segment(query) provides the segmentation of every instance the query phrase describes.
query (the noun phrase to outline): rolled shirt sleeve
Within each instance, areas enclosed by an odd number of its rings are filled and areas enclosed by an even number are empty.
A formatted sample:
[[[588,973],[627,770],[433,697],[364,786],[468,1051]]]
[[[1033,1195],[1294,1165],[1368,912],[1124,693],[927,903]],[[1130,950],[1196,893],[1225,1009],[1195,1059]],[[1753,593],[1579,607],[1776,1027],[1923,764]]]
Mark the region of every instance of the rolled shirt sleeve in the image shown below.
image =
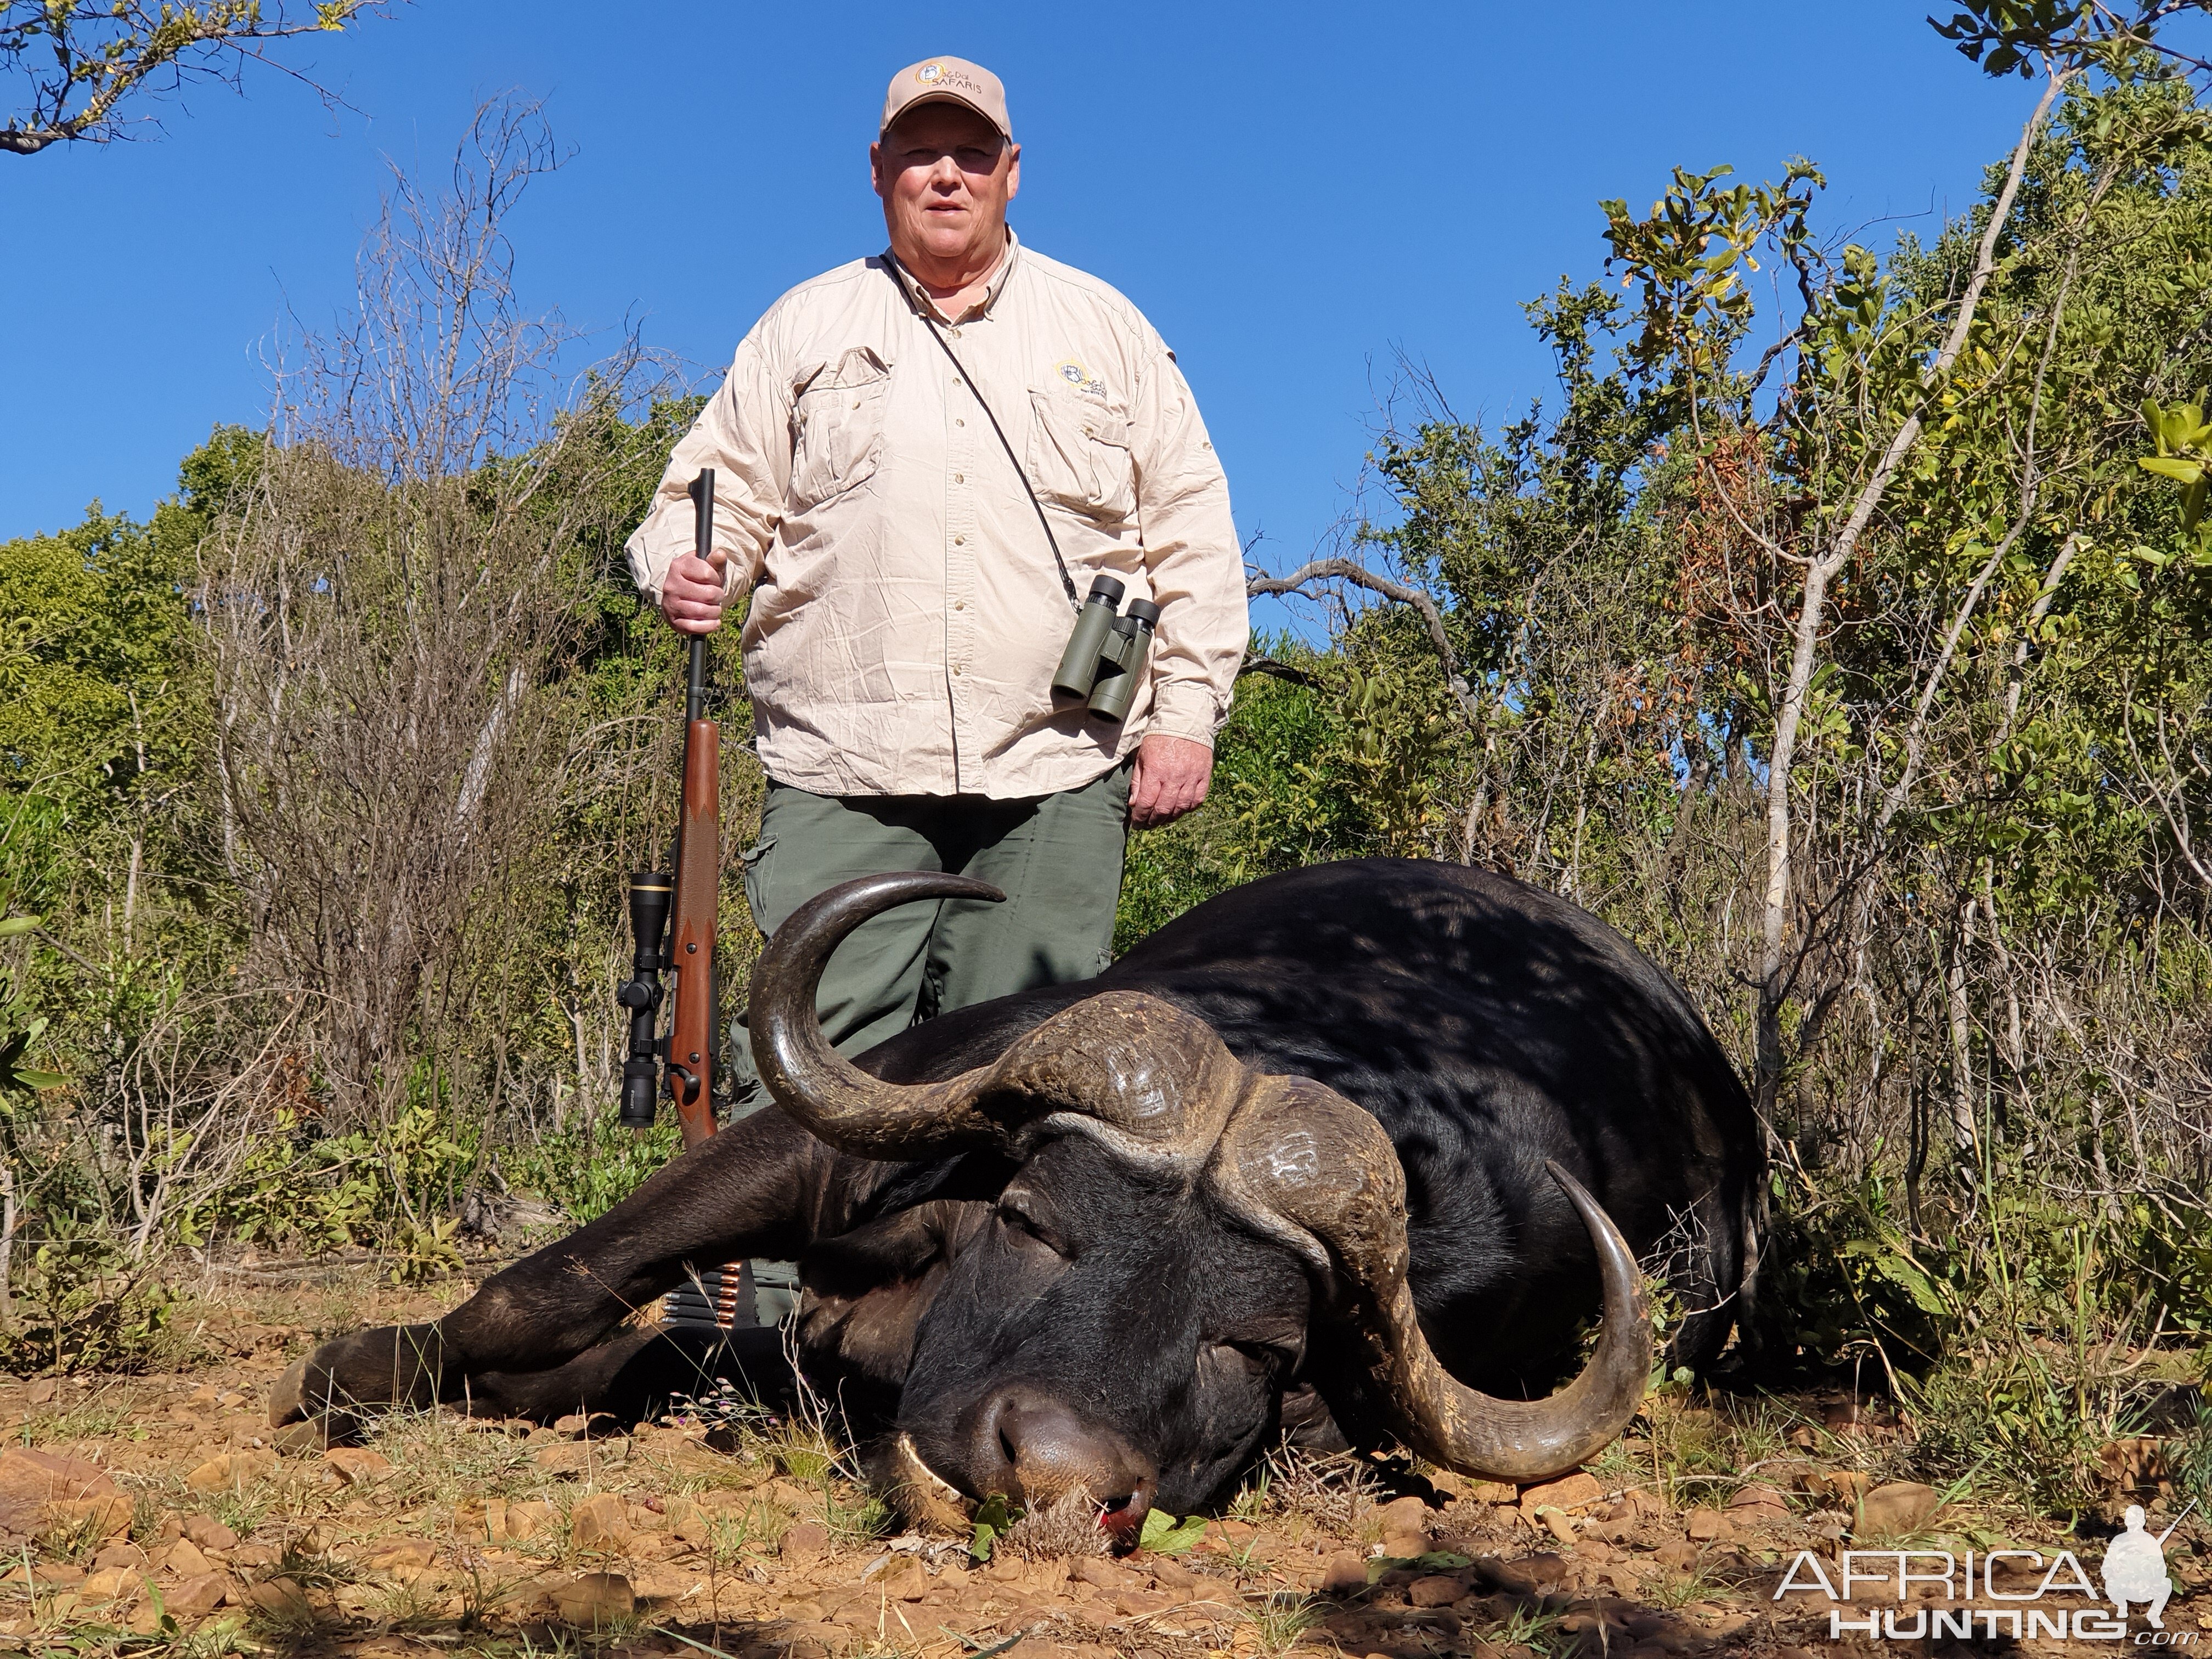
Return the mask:
[[[1230,710],[1235,678],[1249,640],[1249,618],[1243,562],[1224,475],[1189,388],[1171,353],[1163,345],[1140,374],[1133,410],[1133,451],[1138,475],[1138,520],[1148,575],[1161,616],[1150,662],[1154,701],[1147,729],[1210,744]]]
[[[695,550],[695,517],[689,487],[702,467],[715,471],[714,547],[729,559],[725,575],[726,601],[734,604],[756,581],[781,516],[792,466],[790,390],[772,370],[763,337],[771,322],[766,318],[741,343],[725,380],[673,451],[647,517],[624,546],[633,578],[650,605],[659,607],[665,576],[677,558]]]

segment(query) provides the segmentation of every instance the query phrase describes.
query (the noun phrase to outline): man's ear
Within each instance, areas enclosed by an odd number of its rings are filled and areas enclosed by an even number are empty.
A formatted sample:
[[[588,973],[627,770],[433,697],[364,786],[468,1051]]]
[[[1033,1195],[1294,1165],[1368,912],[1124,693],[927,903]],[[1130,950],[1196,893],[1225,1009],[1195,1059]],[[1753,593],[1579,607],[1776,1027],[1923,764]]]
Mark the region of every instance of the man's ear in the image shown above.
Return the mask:
[[[888,198],[888,190],[883,169],[882,144],[879,141],[869,144],[868,153],[872,186],[879,198]]]
[[[1020,145],[1012,144],[1007,186],[1007,195],[1009,201],[1018,194],[1020,182]]]

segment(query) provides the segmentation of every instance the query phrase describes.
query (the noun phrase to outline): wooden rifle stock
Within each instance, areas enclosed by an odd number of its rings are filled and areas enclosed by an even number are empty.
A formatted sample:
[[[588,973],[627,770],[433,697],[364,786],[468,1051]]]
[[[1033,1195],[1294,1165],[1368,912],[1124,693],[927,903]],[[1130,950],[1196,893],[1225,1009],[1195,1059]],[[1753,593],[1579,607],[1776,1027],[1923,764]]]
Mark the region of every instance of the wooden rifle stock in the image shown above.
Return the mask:
[[[689,1150],[715,1132],[713,1100],[717,1032],[714,957],[719,896],[719,726],[704,714],[707,641],[702,635],[690,641],[683,783],[672,940],[667,960],[678,974],[665,1065],[666,1088],[676,1106],[684,1146]],[[696,507],[696,547],[700,558],[709,558],[714,472],[704,469],[690,489]]]

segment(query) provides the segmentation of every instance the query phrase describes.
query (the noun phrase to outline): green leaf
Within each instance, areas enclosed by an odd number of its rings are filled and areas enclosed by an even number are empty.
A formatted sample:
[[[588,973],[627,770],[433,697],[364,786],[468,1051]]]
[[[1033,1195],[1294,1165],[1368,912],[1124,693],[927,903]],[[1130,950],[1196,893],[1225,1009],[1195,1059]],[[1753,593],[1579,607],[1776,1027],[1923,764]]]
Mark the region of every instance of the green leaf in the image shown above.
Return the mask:
[[[2169,478],[2185,485],[2195,485],[2205,477],[2203,464],[2178,458],[2160,457],[2138,457],[2137,465],[2145,471]]]
[[[1206,1522],[1201,1515],[1178,1518],[1156,1509],[1147,1513],[1139,1535],[1140,1548],[1170,1555],[1183,1553],[1195,1545],[1203,1535]]]
[[[1004,1494],[994,1492],[988,1495],[975,1511],[970,1547],[971,1557],[979,1561],[991,1560],[996,1539],[1009,1530],[1024,1514],[1020,1508],[1011,1504]]]
[[[18,916],[0,919],[0,940],[16,937],[32,931],[39,926],[40,918],[34,916]]]

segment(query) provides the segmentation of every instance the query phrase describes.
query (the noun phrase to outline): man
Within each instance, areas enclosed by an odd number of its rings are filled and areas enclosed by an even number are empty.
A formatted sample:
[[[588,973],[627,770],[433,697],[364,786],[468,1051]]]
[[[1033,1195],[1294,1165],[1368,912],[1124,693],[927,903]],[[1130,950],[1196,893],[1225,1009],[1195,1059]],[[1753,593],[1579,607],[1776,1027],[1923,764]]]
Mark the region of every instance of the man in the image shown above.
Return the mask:
[[[973,63],[939,57],[894,76],[869,160],[889,234],[889,254],[843,265],[784,295],[742,342],[726,381],[680,444],[629,554],[639,586],[680,633],[714,631],[727,603],[751,589],[743,645],[758,751],[770,779],[759,843],[744,855],[746,892],[758,925],[771,934],[799,904],[839,881],[890,870],[951,870],[993,882],[1006,902],[910,906],[870,921],[842,947],[823,978],[818,1007],[831,1041],[856,1053],[931,1015],[1044,983],[1090,976],[1107,964],[1127,831],[1167,823],[1201,803],[1247,633],[1242,563],[1222,471],[1173,356],[1134,307],[1107,285],[1021,246],[1005,222],[1020,172],[1000,82]],[[1081,594],[1102,572],[1160,609],[1146,683],[1118,726],[1049,690]],[[702,467],[716,470],[714,558],[695,556],[688,484]],[[758,1085],[743,1032],[732,1046],[742,1110]]]
[[[2130,1602],[2144,1602],[2146,1618],[2154,1628],[2163,1629],[2162,1613],[2174,1588],[2164,1565],[2163,1545],[2172,1528],[2161,1534],[2149,1534],[2145,1528],[2145,1512],[2141,1506],[2130,1504],[2124,1511],[2124,1529],[2109,1545],[2101,1566],[2106,1598],[2113,1603],[2122,1621],[2127,1619]]]

